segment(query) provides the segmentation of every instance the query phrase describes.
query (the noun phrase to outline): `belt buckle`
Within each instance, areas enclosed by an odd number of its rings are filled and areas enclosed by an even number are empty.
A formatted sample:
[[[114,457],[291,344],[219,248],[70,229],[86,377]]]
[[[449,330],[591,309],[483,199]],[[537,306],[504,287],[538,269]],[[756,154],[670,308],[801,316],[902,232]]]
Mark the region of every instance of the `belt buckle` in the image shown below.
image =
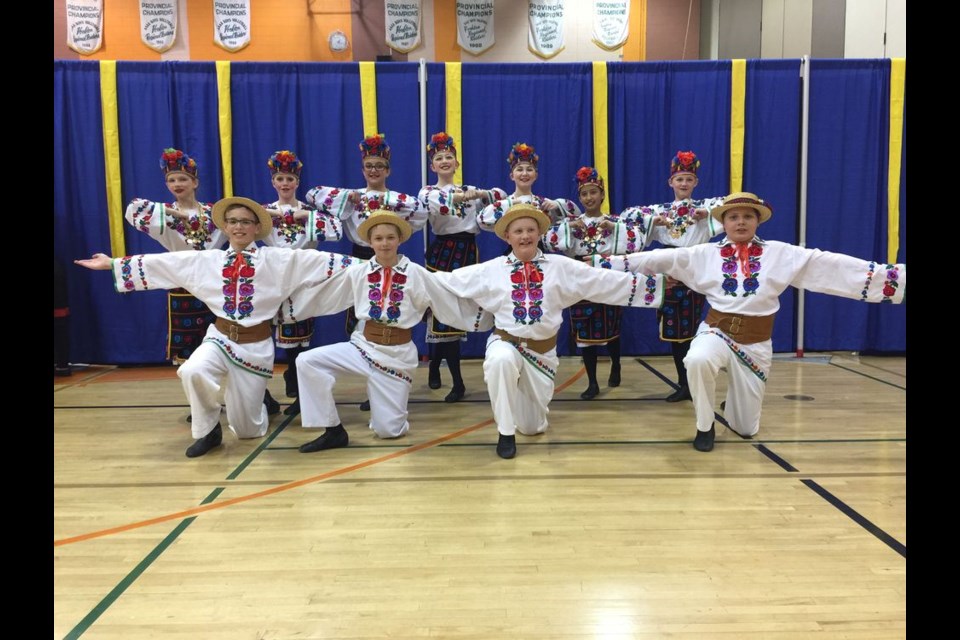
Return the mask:
[[[230,340],[235,342],[239,341],[239,326],[236,324],[231,324],[229,329],[228,336]]]
[[[729,332],[732,336],[741,333],[742,323],[742,316],[737,316],[731,317],[730,324]]]
[[[387,326],[383,326],[381,330],[381,338],[384,340],[383,344],[388,346],[392,344],[392,340],[393,334],[392,327]]]

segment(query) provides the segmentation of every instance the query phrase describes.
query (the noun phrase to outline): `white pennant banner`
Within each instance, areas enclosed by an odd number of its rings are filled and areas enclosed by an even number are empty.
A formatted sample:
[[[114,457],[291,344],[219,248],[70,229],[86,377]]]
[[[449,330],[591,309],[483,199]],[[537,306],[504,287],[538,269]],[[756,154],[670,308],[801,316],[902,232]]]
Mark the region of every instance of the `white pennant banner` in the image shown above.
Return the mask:
[[[495,44],[494,23],[494,0],[457,0],[456,4],[457,24],[457,42],[460,47],[471,54],[478,55],[486,51]]]
[[[140,0],[140,14],[141,40],[148,48],[161,53],[167,51],[172,47],[176,38],[178,13],[177,6],[177,0]]]
[[[94,53],[101,48],[102,41],[103,8],[101,0],[66,0],[67,34],[67,43],[69,47],[80,54],[87,55]]]
[[[421,0],[385,0],[385,30],[386,44],[391,48],[401,53],[408,53],[418,46],[421,39]]]
[[[545,59],[549,59],[562,51],[565,47],[564,36],[564,30],[565,4],[564,0],[528,0],[529,22],[528,47],[531,52]]]
[[[214,16],[214,39],[216,44],[227,51],[234,52],[246,47],[250,42],[250,0],[213,0]]]
[[[629,32],[629,12],[630,4],[629,0],[595,0],[592,39],[595,44],[604,49],[610,51],[621,48],[626,42]]]

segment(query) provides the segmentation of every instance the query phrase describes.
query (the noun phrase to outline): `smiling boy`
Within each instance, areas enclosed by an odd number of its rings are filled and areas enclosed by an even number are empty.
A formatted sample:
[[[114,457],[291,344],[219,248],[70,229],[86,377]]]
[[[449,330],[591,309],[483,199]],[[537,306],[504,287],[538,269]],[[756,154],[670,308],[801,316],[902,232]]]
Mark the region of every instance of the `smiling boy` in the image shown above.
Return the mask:
[[[693,445],[699,451],[712,451],[715,437],[714,414],[716,380],[721,368],[726,368],[729,379],[724,416],[732,429],[745,438],[758,433],[765,388],[772,362],[772,331],[780,295],[788,286],[869,302],[902,303],[906,284],[906,264],[885,264],[759,238],[756,234],[758,225],[772,217],[772,207],[753,193],[739,192],[729,195],[710,213],[728,235],[721,242],[696,245],[688,248],[663,249],[592,261],[594,265],[621,271],[666,273],[707,297],[711,309],[699,327],[684,361],[696,412],[697,430]]]

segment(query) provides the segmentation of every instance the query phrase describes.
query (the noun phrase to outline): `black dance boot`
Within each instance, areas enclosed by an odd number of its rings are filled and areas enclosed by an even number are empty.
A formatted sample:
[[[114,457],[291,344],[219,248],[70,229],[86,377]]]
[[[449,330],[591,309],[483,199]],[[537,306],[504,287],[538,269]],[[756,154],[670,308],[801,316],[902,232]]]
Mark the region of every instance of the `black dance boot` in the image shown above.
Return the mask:
[[[268,389],[265,389],[263,403],[267,407],[268,416],[276,414],[280,412],[280,406],[279,402],[274,399],[270,393]]]
[[[340,448],[348,446],[349,440],[347,433],[342,423],[334,427],[327,427],[324,432],[319,437],[300,446],[298,450],[302,453],[307,453],[336,448]]]
[[[451,391],[445,398],[445,402],[450,403],[457,402],[463,398],[465,394],[465,388],[460,365],[460,346],[459,342],[446,343],[444,353],[452,379],[453,386]]]
[[[599,393],[599,386],[597,380],[597,346],[582,347],[581,352],[588,379],[588,388],[580,395],[581,399],[589,400],[595,398]]]
[[[684,365],[683,360],[690,348],[691,341],[683,342],[671,342],[671,348],[678,376],[679,389],[667,397],[665,401],[673,403],[692,399],[688,384],[687,373]]]
[[[611,368],[608,380],[608,386],[613,387],[617,387],[621,385],[620,339],[616,338],[607,344],[607,348],[611,359]]]
[[[710,429],[707,431],[700,431],[698,428],[693,444],[695,449],[702,452],[709,452],[714,448],[715,432],[714,424],[712,422]]]
[[[510,459],[515,457],[516,453],[516,442],[515,435],[506,436],[508,435],[499,434],[498,443],[496,449],[498,456],[504,459]]]
[[[222,443],[222,431],[220,423],[217,423],[213,430],[203,437],[196,440],[186,451],[186,456],[192,458],[202,456]]]
[[[294,398],[298,397],[298,383],[296,361],[297,356],[304,350],[300,348],[290,348],[286,350],[288,363],[288,367],[283,374],[285,385],[285,393],[287,397]]]

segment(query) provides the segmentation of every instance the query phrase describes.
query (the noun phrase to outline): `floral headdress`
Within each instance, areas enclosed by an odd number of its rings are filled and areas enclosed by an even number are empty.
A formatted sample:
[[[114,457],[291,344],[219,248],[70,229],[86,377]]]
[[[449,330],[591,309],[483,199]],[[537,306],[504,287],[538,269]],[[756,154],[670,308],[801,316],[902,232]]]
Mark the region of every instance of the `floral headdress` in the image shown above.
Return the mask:
[[[291,150],[281,150],[276,152],[267,160],[267,165],[271,172],[271,176],[280,173],[284,173],[293,175],[299,179],[302,170],[303,164]]]
[[[507,160],[512,170],[519,162],[526,162],[532,164],[535,168],[539,161],[539,157],[535,152],[535,148],[527,144],[518,142],[511,147]]]
[[[670,178],[679,173],[688,173],[696,175],[700,167],[700,162],[695,153],[691,151],[678,151],[676,155],[671,162],[670,173]]]
[[[391,153],[390,148],[385,139],[384,134],[379,133],[375,135],[366,137],[359,145],[361,152],[361,160],[373,156],[380,157],[389,161]]]
[[[165,148],[160,159],[160,166],[165,176],[171,173],[183,172],[194,178],[198,178],[198,166],[195,161],[182,151],[174,148]]]
[[[448,151],[457,156],[457,152],[454,138],[445,132],[440,132],[433,135],[426,148],[428,153],[428,157],[431,161],[435,154],[441,151]]]
[[[603,177],[600,177],[596,169],[592,167],[584,166],[579,169],[576,174],[576,178],[578,185],[578,193],[584,186],[592,184],[598,186],[603,192],[605,190]]]

